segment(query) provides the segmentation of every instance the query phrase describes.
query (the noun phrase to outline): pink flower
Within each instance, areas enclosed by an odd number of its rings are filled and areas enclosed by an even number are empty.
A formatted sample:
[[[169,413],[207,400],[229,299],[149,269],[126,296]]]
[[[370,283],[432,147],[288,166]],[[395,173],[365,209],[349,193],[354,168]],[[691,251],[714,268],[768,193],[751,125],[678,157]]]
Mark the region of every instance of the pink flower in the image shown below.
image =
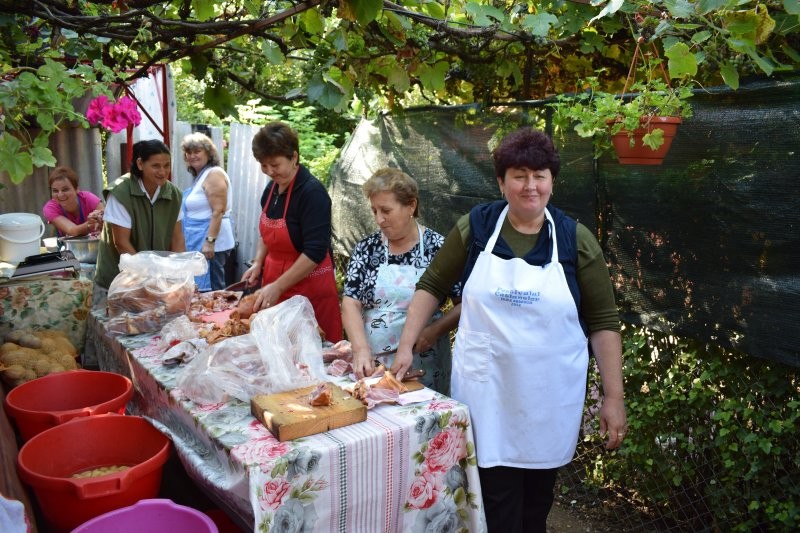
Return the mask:
[[[264,486],[264,494],[261,500],[262,508],[269,508],[273,510],[277,509],[281,505],[283,498],[290,490],[290,485],[284,478],[278,478],[280,479],[267,481]]]
[[[237,458],[246,465],[256,464],[260,464],[263,471],[268,471],[271,467],[268,460],[276,459],[288,453],[290,449],[289,445],[285,443],[277,441],[272,435],[251,439],[239,445],[233,447],[231,451],[231,455]]]
[[[134,100],[127,96],[124,96],[118,100],[116,106],[120,114],[131,124],[138,126],[141,121],[141,116],[138,110],[138,105]]]
[[[428,410],[433,411],[444,411],[453,409],[456,405],[456,402],[452,400],[445,400],[435,399],[430,402],[428,406]]]
[[[428,508],[436,502],[441,488],[441,481],[439,476],[434,472],[427,470],[423,470],[411,485],[406,505],[412,509],[424,509]]]
[[[108,130],[114,133],[118,133],[128,126],[128,120],[120,111],[118,107],[115,105],[107,108],[105,113],[101,121],[101,125]]]
[[[438,433],[430,442],[427,449],[424,453],[425,461],[430,470],[441,472],[445,472],[462,459],[467,456],[466,439],[463,431],[457,428],[450,427]]]
[[[100,95],[92,100],[89,105],[86,113],[86,117],[89,123],[97,125],[105,114],[108,107],[110,107],[108,97],[104,95]]]
[[[105,95],[100,95],[90,102],[86,115],[87,119],[91,124],[95,125],[99,123],[105,128],[112,132],[117,133],[131,125],[138,126],[142,120],[136,102],[128,96],[123,96],[116,102],[112,104]]]

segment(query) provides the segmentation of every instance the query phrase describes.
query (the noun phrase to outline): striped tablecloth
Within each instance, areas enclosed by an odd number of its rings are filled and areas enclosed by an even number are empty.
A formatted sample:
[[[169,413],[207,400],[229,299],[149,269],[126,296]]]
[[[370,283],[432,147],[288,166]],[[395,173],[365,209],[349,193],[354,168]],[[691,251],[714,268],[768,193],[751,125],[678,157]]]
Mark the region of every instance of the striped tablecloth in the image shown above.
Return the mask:
[[[88,321],[87,343],[96,354],[101,369],[121,373],[132,378],[136,392],[128,408],[131,413],[147,417],[172,438],[179,456],[191,477],[240,524],[259,532],[367,532],[485,532],[485,526],[471,424],[467,406],[439,394],[433,400],[404,406],[380,405],[370,410],[365,422],[281,443],[251,414],[249,404],[237,400],[204,406],[188,400],[175,385],[181,367],[163,367],[158,337],[143,335],[114,338],[107,333],[100,318],[93,314]]]

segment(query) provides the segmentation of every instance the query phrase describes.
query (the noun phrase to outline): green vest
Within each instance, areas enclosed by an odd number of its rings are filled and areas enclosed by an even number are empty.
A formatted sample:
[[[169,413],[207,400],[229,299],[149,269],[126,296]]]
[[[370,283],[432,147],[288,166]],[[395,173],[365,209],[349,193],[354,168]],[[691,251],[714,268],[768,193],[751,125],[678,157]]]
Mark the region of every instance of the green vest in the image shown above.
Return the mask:
[[[107,201],[109,193],[123,205],[131,217],[131,243],[136,251],[170,251],[173,232],[181,209],[182,193],[179,188],[169,181],[162,187],[155,202],[151,204],[149,199],[135,178],[131,179],[126,173],[102,191]],[[119,272],[119,254],[114,243],[110,223],[105,223],[99,244],[95,278],[95,282],[106,289]]]

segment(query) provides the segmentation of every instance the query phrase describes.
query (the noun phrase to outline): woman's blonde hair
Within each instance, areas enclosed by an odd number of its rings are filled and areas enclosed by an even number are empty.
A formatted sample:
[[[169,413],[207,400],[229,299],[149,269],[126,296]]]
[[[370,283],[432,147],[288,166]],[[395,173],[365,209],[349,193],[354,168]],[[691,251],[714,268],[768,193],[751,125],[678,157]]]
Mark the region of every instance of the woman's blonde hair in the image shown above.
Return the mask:
[[[415,205],[413,216],[417,217],[419,213],[419,189],[416,181],[407,174],[396,168],[385,167],[378,170],[362,185],[363,192],[368,199],[378,192],[388,192],[393,193],[396,199],[401,205],[408,206]]]
[[[194,132],[185,136],[181,143],[181,149],[184,153],[200,150],[205,151],[208,157],[208,166],[220,166],[221,160],[218,151],[212,140],[205,134],[198,132]],[[196,170],[189,166],[186,168],[192,175],[196,176]]]

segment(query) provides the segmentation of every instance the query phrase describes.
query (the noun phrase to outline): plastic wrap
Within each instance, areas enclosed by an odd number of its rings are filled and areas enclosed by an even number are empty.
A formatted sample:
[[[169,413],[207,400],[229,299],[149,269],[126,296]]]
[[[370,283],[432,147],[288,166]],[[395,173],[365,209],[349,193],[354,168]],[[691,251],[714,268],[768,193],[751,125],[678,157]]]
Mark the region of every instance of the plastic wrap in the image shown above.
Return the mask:
[[[108,328],[110,332],[121,334],[135,334],[159,331],[166,322],[181,315],[188,314],[195,289],[194,276],[201,275],[207,271],[207,260],[200,252],[173,253],[145,251],[134,254],[123,254],[120,259],[120,272],[110,284],[107,299],[108,314],[110,318]]]
[[[178,378],[177,385],[190,400],[203,404],[224,402],[233,397],[248,403],[254,395],[277,393],[313,385],[325,380],[325,371],[322,356],[322,344],[312,306],[305,296],[295,296],[278,305],[261,311],[251,319],[251,333],[230,338],[212,345],[202,353],[196,355],[185,367]]]

